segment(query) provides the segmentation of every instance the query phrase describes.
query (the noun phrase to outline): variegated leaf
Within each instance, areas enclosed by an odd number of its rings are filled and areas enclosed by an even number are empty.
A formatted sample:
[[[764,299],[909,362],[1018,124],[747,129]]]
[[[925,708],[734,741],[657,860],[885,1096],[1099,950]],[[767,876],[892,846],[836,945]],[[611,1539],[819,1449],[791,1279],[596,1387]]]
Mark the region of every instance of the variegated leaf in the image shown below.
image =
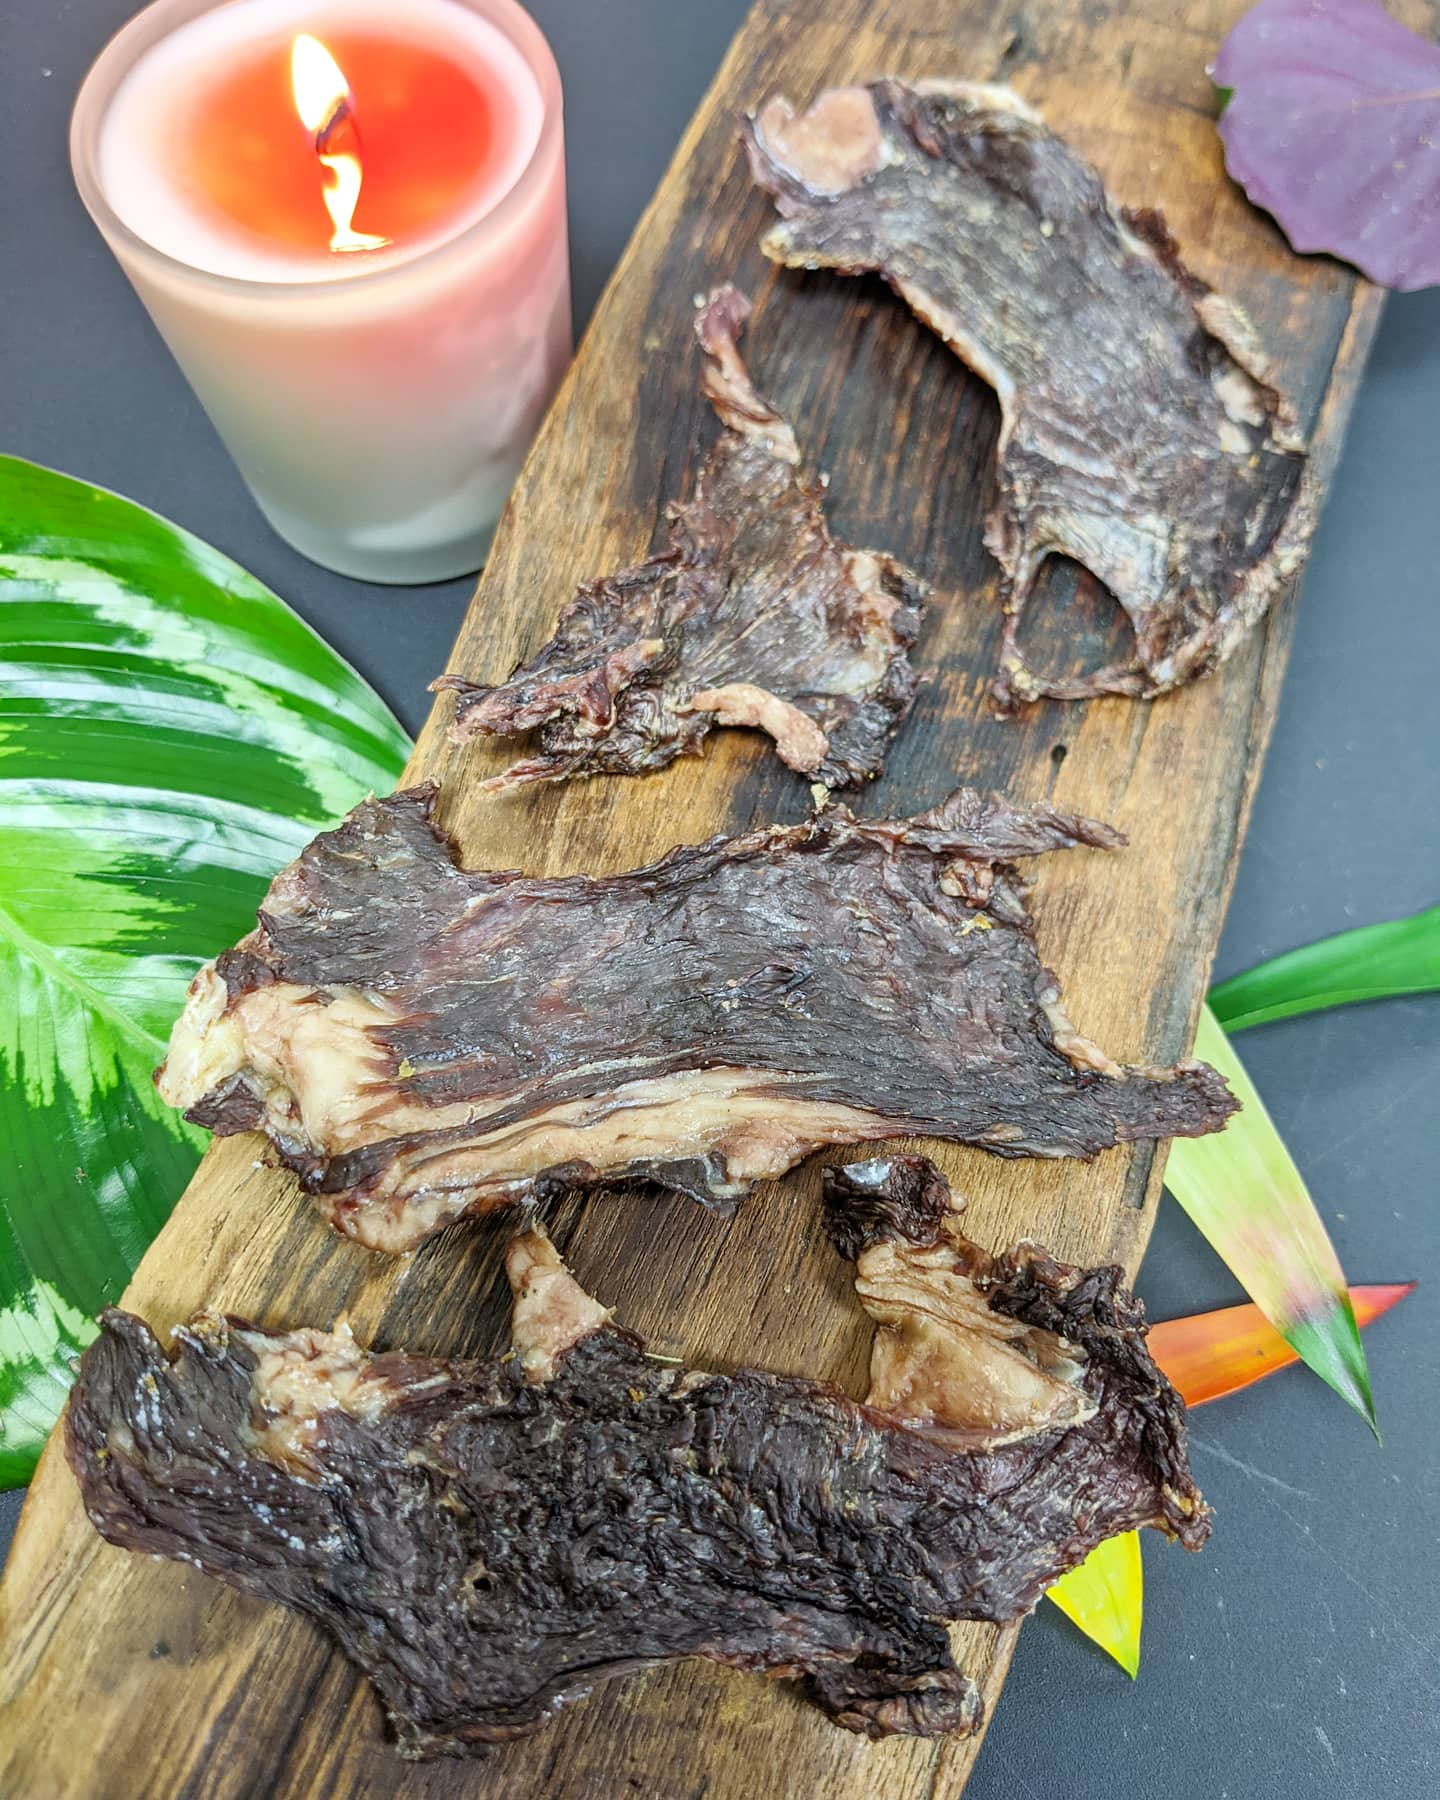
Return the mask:
[[[57,1413],[96,1310],[115,1299],[191,1173],[205,1140],[157,1100],[150,1078],[195,967],[247,931],[270,876],[366,791],[393,786],[409,744],[378,696],[275,596],[216,551],[129,501],[17,459],[0,457],[0,1485],[23,1482]]]

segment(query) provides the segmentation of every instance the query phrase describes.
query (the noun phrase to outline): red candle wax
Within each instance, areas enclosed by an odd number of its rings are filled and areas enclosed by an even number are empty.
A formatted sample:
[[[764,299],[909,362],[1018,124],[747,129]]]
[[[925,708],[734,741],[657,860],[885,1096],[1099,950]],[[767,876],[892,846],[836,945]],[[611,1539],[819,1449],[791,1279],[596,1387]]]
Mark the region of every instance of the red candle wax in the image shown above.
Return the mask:
[[[353,225],[398,245],[462,212],[482,173],[502,151],[497,114],[473,73],[431,45],[327,27],[323,41],[346,78],[360,145],[363,179]],[[176,142],[186,145],[182,181],[194,203],[268,246],[325,253],[333,227],[323,199],[327,176],[316,155],[315,137],[299,120],[292,91],[290,47],[269,45],[238,54],[180,111]]]

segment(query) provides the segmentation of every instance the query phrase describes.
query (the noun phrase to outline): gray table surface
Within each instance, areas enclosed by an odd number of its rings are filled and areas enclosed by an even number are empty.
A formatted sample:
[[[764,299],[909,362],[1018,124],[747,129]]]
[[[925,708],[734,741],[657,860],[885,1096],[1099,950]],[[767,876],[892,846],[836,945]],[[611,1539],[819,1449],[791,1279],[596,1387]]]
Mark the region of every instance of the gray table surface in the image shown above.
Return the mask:
[[[1352,1280],[1419,1278],[1428,1285],[1366,1336],[1385,1446],[1305,1371],[1290,1372],[1195,1416],[1195,1469],[1218,1518],[1203,1558],[1146,1542],[1147,1620],[1141,1677],[1134,1686],[1049,1607],[1028,1626],[969,1792],[979,1800],[1108,1800],[1113,1793],[1289,1800],[1340,1793],[1422,1800],[1440,1791],[1440,1553],[1437,1549],[1440,1455],[1430,1384],[1440,1360],[1440,1229],[1435,1168],[1440,1002],[1415,998],[1267,1027],[1241,1040],[1252,1072],[1305,1171]],[[1291,665],[1218,962],[1219,976],[1328,932],[1413,911],[1440,898],[1435,698],[1440,622],[1434,571],[1440,462],[1440,292],[1391,301],[1310,566]],[[71,190],[64,135],[69,105],[88,60],[132,9],[127,0],[5,0],[0,9],[0,446],[144,501],[222,548],[287,598],[371,679],[413,729],[426,712],[425,681],[442,667],[471,584],[405,591],[370,588],[318,571],[270,534]],[[582,323],[744,10],[744,0],[615,0],[606,6],[531,0],[566,76],[577,324]],[[1156,1319],[1230,1302],[1239,1290],[1172,1202],[1165,1202],[1139,1286]],[[804,1794],[800,1770],[782,1791]]]

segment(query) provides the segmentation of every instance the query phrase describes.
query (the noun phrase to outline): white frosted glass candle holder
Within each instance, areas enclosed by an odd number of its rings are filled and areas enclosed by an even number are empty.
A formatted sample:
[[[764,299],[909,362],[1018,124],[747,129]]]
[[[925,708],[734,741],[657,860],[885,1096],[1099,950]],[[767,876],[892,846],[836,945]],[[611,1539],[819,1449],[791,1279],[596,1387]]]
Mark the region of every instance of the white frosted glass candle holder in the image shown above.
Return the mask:
[[[352,260],[336,258],[293,269],[219,255],[206,233],[146,207],[111,172],[116,165],[105,124],[123,84],[149,54],[194,21],[245,30],[244,13],[264,14],[268,0],[159,0],[127,24],[102,52],[82,86],[70,125],[72,166],[81,197],[216,427],[266,519],[297,551],[339,573],[385,583],[433,582],[479,568],[510,485],[572,351],[560,80],[544,35],[514,0],[426,0],[426,6],[281,0],[286,30],[323,34],[326,22],[370,9],[390,35],[404,35],[438,7],[466,15],[466,29],[495,29],[533,85],[538,112],[500,192],[482,196],[477,216],[460,216],[453,231]]]

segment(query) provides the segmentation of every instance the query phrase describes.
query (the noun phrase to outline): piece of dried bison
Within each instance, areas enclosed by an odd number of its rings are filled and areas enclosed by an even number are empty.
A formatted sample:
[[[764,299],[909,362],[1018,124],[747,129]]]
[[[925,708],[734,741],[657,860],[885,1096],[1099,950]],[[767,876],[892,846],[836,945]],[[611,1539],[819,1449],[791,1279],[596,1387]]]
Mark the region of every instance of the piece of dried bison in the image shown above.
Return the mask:
[[[345,1331],[272,1332],[210,1314],[179,1330],[174,1361],[137,1317],[111,1310],[83,1359],[68,1411],[67,1447],[92,1522],[114,1544],[189,1561],[246,1593],[281,1602],[324,1624],[378,1687],[407,1755],[461,1754],[535,1729],[598,1682],[665,1661],[699,1656],[742,1670],[794,1675],[837,1723],[873,1736],[973,1731],[982,1717],[979,1691],[953,1661],[945,1627],[953,1619],[1014,1620],[1106,1536],[1150,1525],[1198,1548],[1209,1519],[1188,1471],[1183,1406],[1144,1348],[1144,1314],[1113,1268],[1079,1271],[1026,1244],[994,1258],[963,1237],[943,1179],[919,1158],[830,1171],[828,1205],[838,1237],[858,1259],[857,1291],[878,1325],[871,1396],[861,1405],[828,1385],[751,1370],[708,1374],[657,1361],[573,1280],[538,1227],[512,1242],[513,1352],[494,1362],[445,1362],[407,1353],[366,1354]]]
[[[774,98],[744,125],[752,171],[782,215],[763,243],[768,255],[792,267],[878,272],[997,394],[1002,412],[998,493],[985,536],[1003,571],[1006,624],[997,693],[1004,702],[1113,693],[1150,697],[1214,670],[1264,613],[1282,580],[1300,566],[1315,519],[1303,447],[1247,319],[1184,266],[1159,212],[1130,212],[1111,201],[1098,175],[1009,89],[956,83],[884,81],[822,93],[804,114]],[[1134,626],[1134,653],[1127,661],[1075,679],[1047,677],[1028,668],[1017,636],[1041,562],[1054,553],[1074,558],[1108,586]]]
[[[726,430],[700,466],[691,498],[670,508],[672,548],[639,565],[584,585],[562,614],[553,637],[505,682],[489,688],[448,673],[431,685],[459,694],[451,738],[539,732],[540,754],[482,785],[493,787],[592,774],[632,774],[663,767],[680,755],[696,755],[715,724],[753,726],[769,734],[787,766],[832,788],[878,775],[889,738],[910,706],[916,681],[908,661],[925,590],[918,578],[884,554],[851,548],[831,538],[821,505],[821,489],[802,480],[792,427],[754,390],[735,343],[750,305],[730,287],[713,295],[697,316],[696,332],[704,352],[703,386]]]
[[[1089,1156],[1118,1142],[1218,1130],[1235,1105],[1222,1080],[1205,1065],[1123,1069],[1071,1029],[1053,976],[1041,965],[1012,858],[1082,844],[1110,847],[1120,841],[1105,825],[960,789],[942,807],[905,821],[860,821],[837,805],[803,823],[677,849],[651,866],[601,879],[465,869],[430,817],[432,789],[365,802],[275,878],[254,933],[197,975],[157,1080],[163,1097],[218,1133],[263,1129],[339,1230],[375,1249],[401,1253],[450,1220],[559,1189],[638,1177],[726,1205],[822,1146],[910,1133],[960,1139],[1003,1155]]]

